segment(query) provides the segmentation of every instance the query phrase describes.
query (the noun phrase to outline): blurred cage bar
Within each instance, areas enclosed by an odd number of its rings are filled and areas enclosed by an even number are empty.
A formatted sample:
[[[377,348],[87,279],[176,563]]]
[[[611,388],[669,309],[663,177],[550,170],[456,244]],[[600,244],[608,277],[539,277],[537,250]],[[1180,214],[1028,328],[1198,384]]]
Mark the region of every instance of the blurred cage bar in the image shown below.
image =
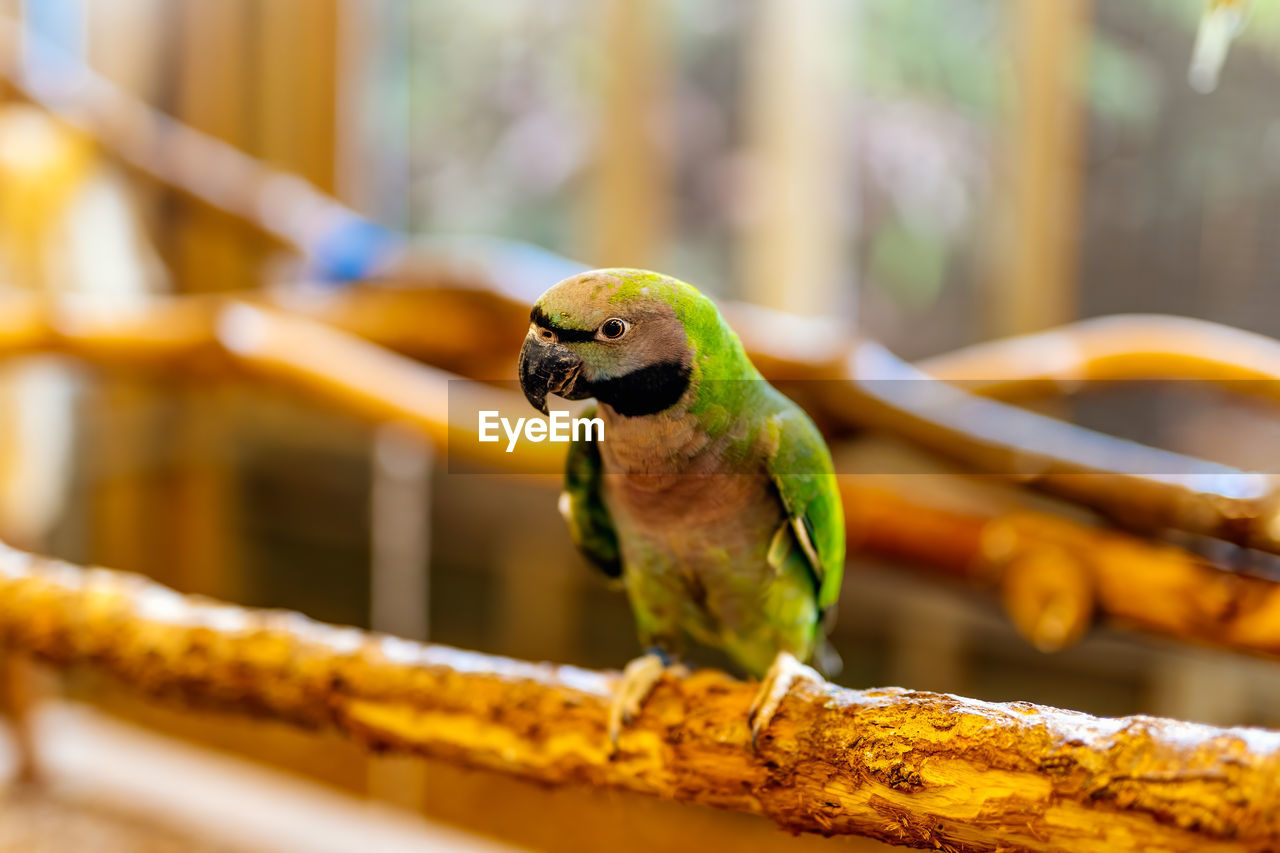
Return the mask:
[[[1180,87],[1193,22],[1139,4],[958,2],[944,11],[886,0],[673,4],[620,0],[492,5],[355,0],[0,0],[1,12],[174,118],[309,182],[380,225],[413,234],[463,230],[529,240],[590,262],[668,268],[718,294],[860,326],[910,358],[1085,316],[1129,310],[1172,310],[1278,335],[1280,307],[1265,283],[1278,265],[1264,226],[1280,195],[1273,126],[1238,103],[1204,100]],[[5,539],[79,562],[138,571],[180,590],[496,653],[613,667],[635,652],[625,599],[595,583],[571,551],[544,481],[448,477],[431,446],[392,424],[376,426],[269,387],[225,378],[95,369],[52,356],[6,366],[0,381]],[[863,565],[848,585],[836,638],[850,684],[891,683],[993,699],[1026,699],[1103,714],[1150,712],[1214,723],[1280,726],[1280,675],[1271,664],[1102,628],[1060,655],[1043,657],[1019,638],[992,602],[878,565]],[[302,287],[307,263],[249,224],[129,172],[16,100],[0,105],[0,275],[10,287],[118,300]],[[747,819],[556,791],[399,758],[367,757],[352,745],[285,729],[156,709],[99,680],[82,678],[74,692],[129,719],[543,849],[590,849],[604,837],[621,850],[731,836],[743,850],[814,846],[821,841],[764,835]],[[1143,435],[1204,453],[1222,440],[1219,408],[1167,402],[1132,415]],[[973,495],[941,467],[918,488],[946,506],[1022,506],[1028,499],[996,486]],[[1217,146],[1225,161],[1267,138],[1262,178],[1231,170],[1207,184],[1193,145]],[[1280,70],[1242,49],[1225,78],[1257,99],[1268,95]],[[863,437],[838,451],[883,471],[886,459],[918,458],[901,442]],[[1232,419],[1231,431],[1266,443],[1266,417],[1251,409]],[[568,837],[530,830],[539,812],[584,822]],[[475,801],[505,802],[501,827]],[[1071,516],[1075,510],[1035,498],[1031,505]],[[29,55],[28,74],[57,74]]]

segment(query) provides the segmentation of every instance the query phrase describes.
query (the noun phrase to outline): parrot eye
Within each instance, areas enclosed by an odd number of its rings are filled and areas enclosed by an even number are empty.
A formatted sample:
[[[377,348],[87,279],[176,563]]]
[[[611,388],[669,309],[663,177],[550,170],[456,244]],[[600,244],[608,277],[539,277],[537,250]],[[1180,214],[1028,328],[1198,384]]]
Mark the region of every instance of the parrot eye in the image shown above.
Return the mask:
[[[624,320],[617,318],[610,318],[599,327],[598,336],[605,339],[617,339],[623,336],[629,328],[629,324]]]
[[[556,340],[556,335],[549,329],[541,327],[535,327],[537,336],[541,340],[548,343],[554,343]]]

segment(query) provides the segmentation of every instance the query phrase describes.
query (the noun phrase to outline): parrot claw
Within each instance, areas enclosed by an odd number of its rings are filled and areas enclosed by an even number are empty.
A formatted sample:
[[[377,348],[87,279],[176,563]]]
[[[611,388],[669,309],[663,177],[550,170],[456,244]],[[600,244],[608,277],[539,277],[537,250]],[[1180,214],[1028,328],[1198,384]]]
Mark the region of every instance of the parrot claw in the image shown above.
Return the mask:
[[[759,736],[769,725],[793,683],[798,679],[822,682],[822,677],[813,669],[801,663],[789,652],[782,651],[777,654],[773,663],[764,678],[750,709],[748,719],[751,730],[751,743],[753,751],[757,750]]]
[[[619,739],[623,727],[630,724],[639,714],[643,706],[667,668],[667,659],[655,652],[649,652],[634,659],[627,664],[615,688],[614,696],[609,709],[608,730],[611,746],[615,753],[618,749]]]

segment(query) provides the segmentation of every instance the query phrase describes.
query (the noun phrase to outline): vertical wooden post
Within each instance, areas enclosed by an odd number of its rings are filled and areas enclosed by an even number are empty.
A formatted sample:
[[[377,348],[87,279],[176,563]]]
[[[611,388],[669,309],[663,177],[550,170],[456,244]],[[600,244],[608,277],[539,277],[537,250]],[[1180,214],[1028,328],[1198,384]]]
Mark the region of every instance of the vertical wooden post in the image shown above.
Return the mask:
[[[38,783],[40,779],[39,757],[32,717],[41,692],[37,680],[38,675],[29,656],[8,648],[0,648],[0,714],[9,721],[14,745],[16,769],[15,780],[24,784]]]
[[[972,634],[964,605],[956,600],[948,589],[914,590],[911,595],[893,602],[894,621],[890,632],[889,679],[891,683],[908,685],[913,689],[947,692],[963,692],[966,680],[966,662],[971,653],[969,639]]]
[[[87,59],[93,69],[124,90],[151,104],[159,103],[173,70],[165,65],[166,55],[165,46],[175,35],[167,26],[173,18],[171,0],[86,0],[87,28]],[[161,201],[168,190],[146,181],[133,181],[129,187],[132,197],[137,200],[152,234],[162,228]]]
[[[502,574],[502,583],[495,603],[497,634],[495,641],[499,647],[516,650],[532,659],[567,660],[575,653],[576,628],[582,620],[584,581],[579,563],[570,555],[554,547],[529,548],[526,543],[542,541],[541,531],[517,524],[512,526],[495,554],[495,566]]]
[[[182,18],[182,48],[177,54],[182,64],[177,101],[178,116],[193,126],[300,175],[327,191],[334,187],[336,0],[281,0],[269,3],[231,0],[215,3],[185,0]],[[230,389],[206,389],[183,395],[178,456],[184,469],[174,493],[182,533],[173,543],[182,588],[235,596],[235,579],[226,575],[235,568],[230,520],[235,509],[231,492],[234,473],[217,452],[223,438],[219,430],[233,421],[238,398]],[[176,256],[182,290],[199,292],[260,287],[264,242],[246,228],[217,213],[189,205],[183,207]]]
[[[835,38],[840,28],[839,5],[821,0],[759,0],[753,34],[747,48],[746,111],[749,156],[748,215],[739,245],[739,270],[746,299],[772,308],[810,315],[831,314],[843,299],[839,288],[844,228],[839,192],[845,181],[844,153],[839,151],[831,62],[843,43]]]
[[[420,435],[397,423],[380,425],[374,433],[371,498],[371,627],[375,630],[417,640],[428,639],[430,580],[430,518],[433,451]],[[369,755],[367,771],[367,791],[370,796],[415,811],[422,808],[427,792],[426,763],[415,756]]]
[[[253,102],[249,99],[255,88],[250,37],[256,4],[247,0],[181,0],[172,39],[178,39],[170,54],[178,65],[173,110],[180,120],[233,145],[246,148],[252,141]],[[256,239],[247,228],[219,213],[182,199],[174,215],[173,256],[175,279],[181,292],[211,292],[249,288],[256,284],[258,264]]]
[[[371,498],[371,626],[374,630],[425,641],[428,637],[431,480],[434,452],[422,437],[403,425],[393,423],[379,426],[374,433]]]
[[[413,6],[394,0],[340,0],[338,11],[338,31],[336,87],[337,138],[335,144],[336,191],[341,200],[374,221],[391,228],[410,229],[411,88],[403,83],[411,72],[410,64],[413,38]]]
[[[155,511],[162,510],[143,473],[154,457],[157,402],[155,390],[147,381],[108,373],[100,376],[92,388],[89,421],[107,425],[104,449],[109,446],[110,453],[94,453],[87,466],[93,479],[87,560],[147,573],[161,568],[167,555],[150,554],[149,535]],[[94,69],[124,89],[151,103],[162,93],[162,82],[170,69],[164,68],[162,43],[173,35],[164,30],[166,0],[88,0],[88,60]],[[154,229],[161,226],[163,189],[136,181],[128,187],[144,218]]]
[[[335,181],[337,7],[336,0],[273,0],[253,5],[257,21],[256,64],[258,75],[249,85],[245,96],[251,98],[257,90],[254,119],[256,152],[271,164],[296,172],[326,192],[333,192]]]
[[[0,14],[2,21],[6,26],[0,27],[0,64],[7,68],[14,68],[20,45],[18,39],[21,7],[20,0],[0,0]],[[12,95],[12,87],[5,80],[0,80],[0,103],[9,100]]]
[[[167,543],[173,583],[184,589],[233,597],[239,594],[232,528],[234,470],[219,450],[232,415],[226,410],[238,400],[230,388],[207,387],[178,393],[173,457],[178,467],[165,511],[175,522]],[[179,119],[234,146],[250,150],[255,149],[258,81],[262,75],[257,60],[258,16],[265,5],[246,0],[221,0],[217,3],[183,0],[175,8],[170,57],[178,66],[172,109]],[[186,200],[177,200],[172,258],[177,289],[183,292],[209,292],[252,288],[258,286],[264,241],[246,227],[224,215]]]
[[[1001,336],[1035,331],[1073,319],[1077,310],[1076,294],[1084,111],[1081,94],[1081,70],[1086,44],[1090,0],[1054,0],[1050,2],[1008,1],[1016,87],[1009,126],[1010,145],[1000,225],[996,283],[988,303],[990,333]]]
[[[241,596],[240,562],[234,537],[236,505],[233,489],[237,479],[228,448],[228,433],[234,422],[230,415],[238,402],[234,389],[215,381],[197,387],[172,390],[176,411],[171,436],[173,442],[171,459],[176,467],[168,488],[156,496],[164,502],[158,512],[172,521],[163,535],[153,531],[146,545],[153,575],[163,571],[171,576],[171,583],[188,592],[235,599]],[[169,566],[156,565],[156,558],[169,554]]]
[[[1153,713],[1178,719],[1223,726],[1245,725],[1250,723],[1251,695],[1253,684],[1258,680],[1250,677],[1245,665],[1233,655],[1219,650],[1191,648],[1181,648],[1160,656],[1150,673],[1149,696],[1148,703]]]
[[[604,71],[594,180],[590,186],[587,227],[588,241],[584,256],[597,265],[647,267],[659,264],[666,239],[671,200],[668,155],[663,142],[663,124],[667,117],[667,30],[662,15],[662,4],[641,0],[607,0],[602,5],[601,65]]]
[[[168,0],[87,0],[88,56],[90,65],[117,85],[149,102],[154,101],[161,90],[166,70],[162,65],[162,54],[159,47],[163,40],[172,37],[172,33],[165,32],[165,10]]]

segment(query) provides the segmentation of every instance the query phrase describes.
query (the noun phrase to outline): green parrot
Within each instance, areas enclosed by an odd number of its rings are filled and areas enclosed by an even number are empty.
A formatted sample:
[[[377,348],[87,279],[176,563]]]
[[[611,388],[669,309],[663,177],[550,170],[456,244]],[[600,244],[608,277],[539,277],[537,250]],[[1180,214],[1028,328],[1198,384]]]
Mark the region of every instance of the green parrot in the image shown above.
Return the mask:
[[[830,454],[817,428],[801,409],[764,380],[711,300],[688,284],[657,273],[628,269],[603,269],[575,275],[551,287],[536,302],[519,360],[519,380],[529,403],[546,415],[548,393],[570,400],[593,398],[604,427],[601,440],[577,440],[569,448],[560,507],[576,544],[605,574],[622,579],[646,653],[626,666],[610,712],[610,735],[614,743],[688,639],[723,651],[746,672],[763,680],[749,717],[754,744],[796,677],[819,678],[804,662],[814,660],[829,672],[838,661],[826,644],[824,624],[839,595],[845,554],[843,513]]]

